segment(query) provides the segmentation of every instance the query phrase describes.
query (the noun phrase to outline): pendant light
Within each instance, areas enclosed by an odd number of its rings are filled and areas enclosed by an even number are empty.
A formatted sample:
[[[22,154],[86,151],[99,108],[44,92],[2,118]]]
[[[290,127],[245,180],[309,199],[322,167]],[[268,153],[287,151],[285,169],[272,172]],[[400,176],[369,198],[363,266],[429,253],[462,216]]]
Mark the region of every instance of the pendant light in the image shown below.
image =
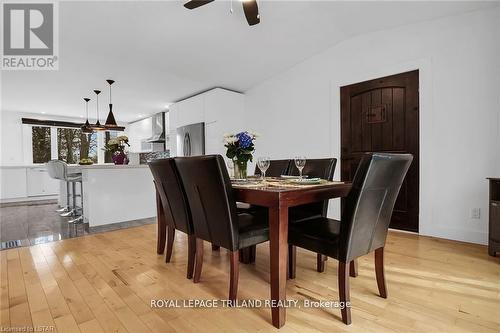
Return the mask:
[[[90,124],[88,118],[88,103],[90,100],[90,98],[84,98],[85,103],[86,117],[86,121],[84,125],[82,125],[81,130],[84,133],[91,133],[93,132]]]
[[[94,90],[94,92],[96,95],[96,108],[97,120],[95,124],[93,125],[91,125],[92,130],[97,131],[104,131],[106,130],[105,126],[101,125],[99,121],[99,112],[98,95],[102,92],[99,90]]]
[[[118,126],[115,119],[114,115],[112,111],[113,103],[112,105],[111,85],[116,81],[109,79],[105,81],[109,84],[109,112],[107,117],[106,122],[104,126],[108,129],[113,130],[111,129],[116,129]]]

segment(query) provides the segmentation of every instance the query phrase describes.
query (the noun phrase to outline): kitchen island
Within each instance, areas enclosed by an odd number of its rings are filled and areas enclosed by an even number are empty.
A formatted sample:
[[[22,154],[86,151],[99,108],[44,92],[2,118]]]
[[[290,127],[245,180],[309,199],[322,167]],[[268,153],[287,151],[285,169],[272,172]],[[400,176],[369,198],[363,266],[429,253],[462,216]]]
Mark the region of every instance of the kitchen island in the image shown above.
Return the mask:
[[[89,227],[99,226],[154,217],[156,216],[155,190],[152,175],[147,165],[125,165],[103,164],[93,164],[95,165],[69,166],[69,172],[82,172],[83,192],[83,213],[85,222],[89,223]],[[63,206],[66,202],[66,186],[62,181],[59,204]]]

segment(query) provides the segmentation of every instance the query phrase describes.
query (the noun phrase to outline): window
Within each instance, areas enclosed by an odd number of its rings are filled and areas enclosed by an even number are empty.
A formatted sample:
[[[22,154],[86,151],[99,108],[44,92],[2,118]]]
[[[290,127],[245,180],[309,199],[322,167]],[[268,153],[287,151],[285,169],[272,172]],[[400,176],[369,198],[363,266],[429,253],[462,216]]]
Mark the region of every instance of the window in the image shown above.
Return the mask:
[[[83,133],[79,127],[65,127],[48,124],[35,124],[25,123],[23,126],[23,134],[28,139],[23,142],[23,147],[28,155],[24,156],[27,163],[43,164],[53,159],[58,159],[64,161],[69,164],[77,164],[82,159],[88,158],[95,163],[112,163],[112,156],[103,150],[103,145],[111,139],[120,135],[120,131],[112,131],[88,133]]]
[[[97,142],[97,133],[81,133],[80,159],[84,158],[88,158],[91,159],[94,163],[98,163]]]
[[[81,158],[89,158],[96,162],[97,162],[97,137],[96,133],[88,134],[82,133],[80,129],[68,128],[57,128],[58,159],[64,161],[69,164],[73,164],[78,163]]]
[[[48,162],[51,158],[51,131],[50,127],[38,127],[32,126],[32,149],[33,163],[44,163]]]
[[[106,133],[105,131],[105,136],[104,141],[105,139],[105,145],[107,145],[108,141],[113,138],[115,138],[118,136],[118,132],[114,131],[107,131]],[[112,156],[112,155],[110,152],[106,151],[105,154],[105,163],[113,163]]]

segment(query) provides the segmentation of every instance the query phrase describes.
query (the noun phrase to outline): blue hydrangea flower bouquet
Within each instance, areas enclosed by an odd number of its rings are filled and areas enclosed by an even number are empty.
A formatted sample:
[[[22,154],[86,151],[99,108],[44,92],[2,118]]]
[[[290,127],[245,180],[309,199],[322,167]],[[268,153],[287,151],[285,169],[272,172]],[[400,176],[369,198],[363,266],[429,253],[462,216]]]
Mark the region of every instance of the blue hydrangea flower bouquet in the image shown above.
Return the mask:
[[[240,179],[245,179],[247,176],[247,167],[248,161],[253,161],[253,154],[255,150],[254,142],[257,137],[255,133],[245,131],[235,134],[228,134],[224,135],[224,145],[227,149],[226,156],[233,161],[234,167],[234,177]]]

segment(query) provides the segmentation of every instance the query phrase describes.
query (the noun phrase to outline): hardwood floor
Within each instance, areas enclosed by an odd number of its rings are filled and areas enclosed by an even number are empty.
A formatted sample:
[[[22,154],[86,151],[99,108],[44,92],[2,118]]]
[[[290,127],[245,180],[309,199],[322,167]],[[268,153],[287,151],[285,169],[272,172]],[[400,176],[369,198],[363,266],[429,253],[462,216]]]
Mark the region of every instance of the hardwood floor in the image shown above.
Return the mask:
[[[1,251],[0,327],[48,326],[59,332],[239,332],[262,332],[279,331],[271,325],[270,309],[264,308],[221,308],[211,309],[169,308],[150,308],[151,299],[224,299],[227,295],[229,279],[229,257],[226,250],[212,252],[209,244],[205,244],[204,265],[200,283],[196,284],[186,278],[187,238],[177,232],[171,263],[165,264],[163,256],[156,254],[155,225],[137,227],[27,247]],[[286,325],[279,332],[498,332],[500,328],[500,258],[489,257],[484,246],[435,239],[403,233],[391,232],[385,250],[385,258],[388,299],[379,298],[375,276],[373,255],[359,259],[359,276],[350,279],[352,308],[352,326],[345,326],[340,320],[340,309],[288,308]],[[288,299],[338,300],[336,260],[327,260],[324,274],[316,272],[316,254],[298,249],[296,279],[288,281],[287,291]],[[240,265],[238,299],[266,299],[269,295],[269,267],[268,244],[257,246],[256,264]]]

